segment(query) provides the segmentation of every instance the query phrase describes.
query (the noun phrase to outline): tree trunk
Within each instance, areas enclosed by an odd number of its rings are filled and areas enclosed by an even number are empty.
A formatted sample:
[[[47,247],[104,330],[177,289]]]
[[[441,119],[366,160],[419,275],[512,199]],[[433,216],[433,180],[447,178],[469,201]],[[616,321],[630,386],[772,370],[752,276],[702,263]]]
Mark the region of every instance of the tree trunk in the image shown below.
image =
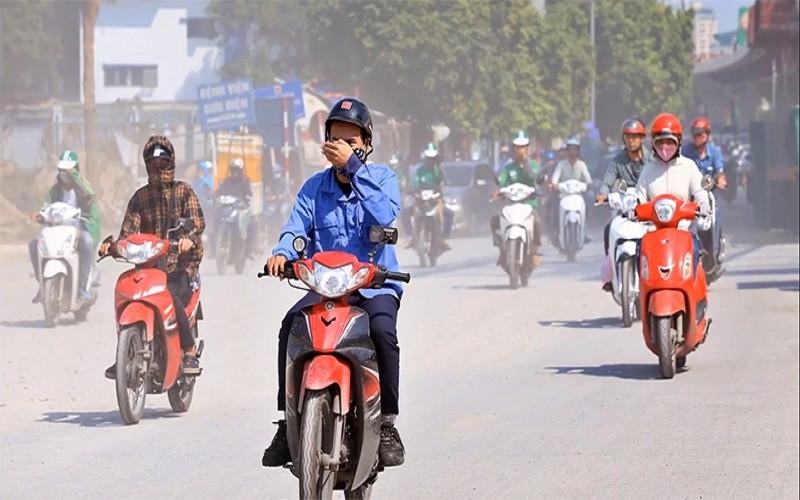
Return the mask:
[[[83,77],[84,89],[83,87],[85,116],[84,123],[85,153],[84,164],[84,174],[90,182],[94,182],[99,178],[96,169],[96,116],[95,93],[94,57],[95,41],[95,26],[102,0],[85,0],[82,4],[83,34],[83,51],[84,73]]]

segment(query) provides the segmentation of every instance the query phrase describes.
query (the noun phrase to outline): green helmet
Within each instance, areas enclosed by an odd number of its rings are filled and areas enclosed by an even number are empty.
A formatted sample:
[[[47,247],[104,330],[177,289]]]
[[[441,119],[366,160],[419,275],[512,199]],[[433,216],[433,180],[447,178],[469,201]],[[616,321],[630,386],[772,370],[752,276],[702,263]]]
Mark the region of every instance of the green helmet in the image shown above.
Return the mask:
[[[434,144],[433,142],[429,143],[426,148],[423,152],[424,157],[427,158],[437,158],[438,156],[438,150]]]
[[[530,141],[529,135],[525,131],[521,130],[515,135],[512,141],[513,145],[518,146],[525,146],[529,145]]]
[[[79,164],[78,155],[72,150],[67,149],[59,156],[59,160],[56,167],[60,170],[70,170],[74,169],[77,171],[79,168]]]

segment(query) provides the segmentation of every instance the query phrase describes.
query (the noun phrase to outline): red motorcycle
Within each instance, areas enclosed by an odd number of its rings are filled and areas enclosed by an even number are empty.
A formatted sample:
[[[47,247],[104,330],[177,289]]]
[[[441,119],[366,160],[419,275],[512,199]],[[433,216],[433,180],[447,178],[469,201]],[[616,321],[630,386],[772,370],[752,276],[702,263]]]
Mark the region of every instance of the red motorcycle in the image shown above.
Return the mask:
[[[697,213],[698,203],[689,202],[668,193],[636,207],[635,212],[639,220],[654,223],[656,229],[642,236],[640,251],[640,302],[644,340],[650,350],[659,357],[659,366],[662,377],[668,379],[673,377],[677,368],[684,368],[687,354],[693,351],[705,340],[711,321],[706,315],[708,302],[707,285],[701,262],[697,261],[694,256],[692,232],[678,228],[679,221],[694,219]]]
[[[177,242],[159,238],[150,234],[134,234],[111,245],[108,255],[116,260],[133,264],[134,268],[122,273],[115,286],[115,313],[118,336],[116,359],[116,392],[119,409],[124,422],[129,425],[138,423],[143,413],[146,395],[167,392],[170,405],[175,412],[184,412],[189,409],[192,399],[196,375],[182,374],[182,352],[172,298],[167,287],[167,275],[158,263],[172,252],[177,252]],[[197,321],[202,319],[199,279],[185,308],[194,338],[198,336]],[[168,237],[181,229],[189,231],[193,228],[193,219],[179,219],[179,227],[168,230]],[[202,354],[203,340],[198,343],[197,356]]]
[[[375,253],[383,244],[396,244],[397,229],[374,226],[370,231],[370,241],[377,245],[370,253],[370,263],[362,263],[349,253],[330,251],[318,253],[308,260],[303,258],[307,243],[304,237],[295,238],[293,245],[301,260],[286,262],[283,275],[290,280],[300,280],[312,291],[322,296],[320,302],[299,311],[291,328],[287,352],[286,383],[286,412],[287,438],[292,459],[291,471],[299,480],[300,498],[331,498],[334,490],[343,489],[346,498],[367,498],[380,470],[378,459],[381,419],[381,399],[378,367],[375,348],[370,337],[369,318],[362,309],[349,305],[348,297],[361,288],[381,288],[387,280],[409,282],[410,274],[393,272],[372,263]],[[259,277],[267,275],[266,267]]]

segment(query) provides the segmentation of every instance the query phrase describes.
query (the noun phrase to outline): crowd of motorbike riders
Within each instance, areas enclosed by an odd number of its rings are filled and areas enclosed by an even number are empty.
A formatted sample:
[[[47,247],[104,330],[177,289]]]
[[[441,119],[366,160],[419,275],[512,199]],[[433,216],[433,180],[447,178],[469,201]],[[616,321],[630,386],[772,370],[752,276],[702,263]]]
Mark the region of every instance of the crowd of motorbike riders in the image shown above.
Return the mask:
[[[390,226],[397,220],[410,239],[408,246],[414,248],[421,233],[413,227],[427,212],[435,222],[433,251],[446,253],[453,219],[442,198],[444,175],[437,146],[431,142],[422,153],[423,162],[411,175],[394,156],[387,166],[367,161],[373,150],[371,114],[364,103],[354,98],[344,98],[334,105],[325,123],[325,141],[320,152],[332,166],[313,175],[304,183],[290,209],[275,209],[270,215],[281,220],[282,228],[271,241],[277,243],[264,267],[269,276],[283,277],[286,263],[300,257],[293,242],[298,235],[308,238],[310,254],[336,249],[353,255],[361,262],[373,261],[391,271],[399,271],[395,248],[386,245],[376,253],[362,232],[371,225]],[[168,137],[156,135],[147,140],[142,152],[148,178],[129,201],[118,235],[100,242],[100,220],[93,190],[81,173],[77,153],[65,150],[56,164],[57,177],[44,202],[48,204],[59,202],[81,209],[76,246],[79,256],[78,299],[90,305],[95,299],[90,272],[97,247],[102,257],[112,251],[114,243],[137,233],[149,233],[165,239],[178,218],[192,219],[192,224],[175,236],[177,250],[166,259],[167,287],[173,299],[182,352],[182,374],[200,374],[196,345],[183,306],[190,291],[196,289],[205,240],[208,214],[220,210],[219,198],[229,196],[248,201],[252,191],[241,159],[231,159],[228,176],[215,192],[208,162],[201,163],[190,183],[175,179],[175,151]],[[669,113],[657,116],[649,128],[650,147],[645,147],[648,130],[642,119],[627,118],[621,126],[622,147],[610,163],[595,201],[603,204],[620,179],[636,189],[640,203],[666,192],[698,202],[700,215],[708,215],[712,209],[707,192],[699,186],[702,174],[713,174],[717,188],[726,189],[726,176],[719,148],[710,141],[711,126],[707,118],[697,118],[690,124],[690,140],[685,140],[680,120]],[[534,232],[529,254],[531,267],[541,266],[542,228],[557,232],[559,184],[572,180],[591,184],[590,172],[580,157],[580,142],[570,138],[560,151],[543,153],[541,164],[532,158],[528,133],[520,131],[512,137],[513,155],[497,174],[493,197],[511,185],[522,184],[536,191],[525,200],[534,216]],[[404,462],[404,448],[395,423],[399,408],[399,352],[396,322],[404,288],[394,283],[379,289],[358,291],[350,302],[367,312],[380,374],[381,416],[379,459],[381,466],[397,466]],[[277,411],[285,411],[286,349],[292,322],[300,310],[319,301],[320,296],[310,291],[273,326],[279,327],[278,393]],[[261,458],[264,466],[282,466],[291,460],[285,422],[279,419],[277,433]],[[256,226],[252,219],[247,221],[243,244],[245,255],[255,255]],[[499,249],[498,265],[505,263],[504,247],[499,244],[500,220],[495,215],[486,229]],[[37,281],[41,281],[40,240],[30,242],[30,256]],[[274,200],[286,193],[279,167],[272,182]],[[424,191],[433,191],[435,197],[423,212],[415,208]],[[722,236],[717,203],[714,236],[718,246]],[[215,220],[211,232],[222,233],[219,219]],[[609,246],[607,225],[603,236],[606,254]],[[116,377],[114,364],[105,372],[108,378]],[[32,301],[42,301],[41,289]],[[702,244],[695,236],[696,253]],[[42,222],[42,211],[34,216]]]

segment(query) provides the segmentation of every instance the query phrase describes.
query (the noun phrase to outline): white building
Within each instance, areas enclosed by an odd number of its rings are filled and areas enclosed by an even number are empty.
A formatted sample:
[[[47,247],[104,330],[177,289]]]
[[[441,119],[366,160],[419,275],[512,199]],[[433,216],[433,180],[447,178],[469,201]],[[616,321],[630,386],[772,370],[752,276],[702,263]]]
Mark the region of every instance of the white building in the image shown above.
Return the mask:
[[[223,51],[215,42],[217,36],[213,21],[204,15],[208,0],[118,0],[102,3],[95,29],[95,68],[96,102],[100,104],[138,97],[144,102],[196,101],[196,86],[219,81],[218,69],[223,65]]]
[[[717,32],[717,20],[712,10],[703,8],[696,8],[694,20],[693,33],[694,51],[694,55],[699,58],[706,56],[711,53],[715,41],[714,36]]]

